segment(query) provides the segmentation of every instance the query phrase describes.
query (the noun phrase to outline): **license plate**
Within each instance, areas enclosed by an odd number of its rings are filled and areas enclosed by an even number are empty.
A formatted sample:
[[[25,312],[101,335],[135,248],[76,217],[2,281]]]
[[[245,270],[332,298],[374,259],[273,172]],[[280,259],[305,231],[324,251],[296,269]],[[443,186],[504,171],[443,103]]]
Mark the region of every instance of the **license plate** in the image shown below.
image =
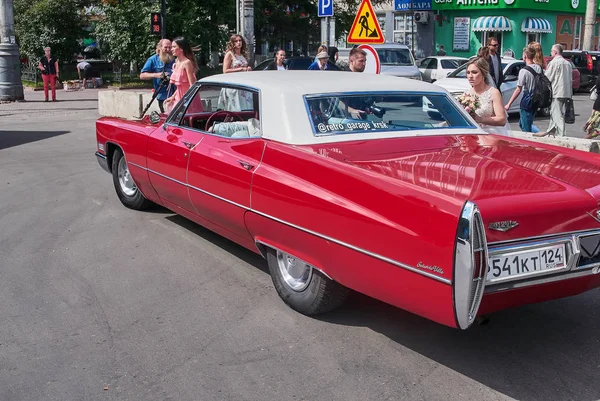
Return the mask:
[[[558,244],[534,250],[522,251],[489,256],[488,265],[487,282],[491,282],[502,281],[524,276],[536,275],[550,271],[564,269],[567,267],[565,248],[565,244]]]

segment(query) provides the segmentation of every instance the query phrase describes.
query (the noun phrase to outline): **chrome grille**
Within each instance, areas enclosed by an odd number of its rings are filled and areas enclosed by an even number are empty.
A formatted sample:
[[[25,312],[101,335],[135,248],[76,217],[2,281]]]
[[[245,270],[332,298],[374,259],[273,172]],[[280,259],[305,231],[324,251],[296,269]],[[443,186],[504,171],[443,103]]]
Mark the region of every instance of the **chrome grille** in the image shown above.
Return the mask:
[[[590,235],[583,235],[579,237],[580,257],[576,267],[581,268],[590,267],[594,265],[600,264],[600,234],[592,234]]]

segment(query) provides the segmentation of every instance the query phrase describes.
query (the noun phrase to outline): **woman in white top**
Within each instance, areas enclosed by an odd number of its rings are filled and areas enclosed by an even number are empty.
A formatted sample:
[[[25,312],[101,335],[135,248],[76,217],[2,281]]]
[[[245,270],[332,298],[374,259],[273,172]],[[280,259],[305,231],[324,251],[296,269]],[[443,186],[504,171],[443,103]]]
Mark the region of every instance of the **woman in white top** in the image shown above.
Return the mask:
[[[475,111],[473,116],[475,120],[486,132],[504,135],[509,135],[510,127],[508,123],[507,116],[500,91],[490,84],[490,71],[488,62],[482,57],[478,57],[468,62],[466,72],[467,78],[472,88],[470,92],[478,96],[479,100],[479,108]]]
[[[266,70],[270,70],[285,71],[286,67],[284,63],[286,56],[285,50],[281,49],[280,49],[275,53],[275,57],[273,61],[267,66]]]
[[[223,73],[231,73],[236,72],[249,71],[252,69],[248,64],[247,56],[248,57],[246,41],[241,35],[235,34],[231,36],[226,48],[226,52],[223,63]]]
[[[247,49],[246,42],[241,35],[235,34],[231,36],[227,46],[223,64],[223,73],[230,73],[248,71],[252,70],[247,61]],[[252,92],[230,88],[223,88],[218,99],[218,107],[227,111],[238,111],[253,110],[253,101]]]

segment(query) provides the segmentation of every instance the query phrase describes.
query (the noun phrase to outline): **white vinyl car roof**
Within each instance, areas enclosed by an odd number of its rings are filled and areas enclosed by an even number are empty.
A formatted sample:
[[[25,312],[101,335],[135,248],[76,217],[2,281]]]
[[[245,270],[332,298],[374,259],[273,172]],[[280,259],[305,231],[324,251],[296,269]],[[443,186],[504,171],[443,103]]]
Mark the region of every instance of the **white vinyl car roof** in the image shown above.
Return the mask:
[[[386,75],[330,71],[251,71],[210,76],[199,80],[200,84],[212,83],[234,85],[260,90],[260,124],[263,138],[285,143],[302,145],[324,143],[424,135],[456,134],[456,129],[440,130],[420,130],[359,133],[347,135],[315,136],[304,98],[305,95],[369,92],[397,92],[443,93],[452,98],[445,89],[420,81]],[[469,133],[486,133],[480,129],[463,129]]]

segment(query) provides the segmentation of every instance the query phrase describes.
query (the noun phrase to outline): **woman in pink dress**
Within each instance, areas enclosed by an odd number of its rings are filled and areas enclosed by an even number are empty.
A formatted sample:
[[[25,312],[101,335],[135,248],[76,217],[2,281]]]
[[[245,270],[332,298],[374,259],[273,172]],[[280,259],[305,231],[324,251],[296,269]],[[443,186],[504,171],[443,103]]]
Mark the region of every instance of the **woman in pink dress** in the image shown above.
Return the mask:
[[[176,89],[173,95],[165,100],[164,104],[166,109],[170,111],[179,101],[189,89],[196,80],[195,74],[198,69],[197,63],[189,42],[181,36],[172,41],[172,53],[177,59],[170,78],[170,84],[176,86]]]

